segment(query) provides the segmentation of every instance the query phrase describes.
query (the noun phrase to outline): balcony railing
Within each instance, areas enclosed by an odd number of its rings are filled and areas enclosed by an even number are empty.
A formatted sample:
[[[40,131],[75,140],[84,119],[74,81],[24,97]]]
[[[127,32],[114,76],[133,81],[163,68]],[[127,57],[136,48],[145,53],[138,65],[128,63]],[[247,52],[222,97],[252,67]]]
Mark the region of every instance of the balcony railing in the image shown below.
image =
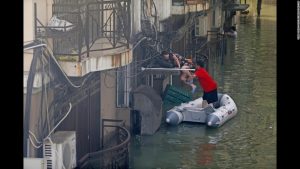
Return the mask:
[[[83,168],[112,169],[116,169],[120,168],[124,169],[129,168],[129,148],[130,134],[128,130],[124,127],[124,121],[120,120],[107,119],[103,119],[102,122],[102,142],[101,140],[102,145],[101,146],[103,149],[97,152],[89,153],[79,160],[79,167],[85,169]],[[109,142],[111,144],[104,145],[104,139],[105,141],[104,134],[103,135],[104,130],[109,128],[113,128],[113,137],[112,135],[113,140]],[[110,124],[112,123],[116,123],[114,124]]]
[[[130,5],[129,0],[122,0],[116,1],[105,1],[90,3],[87,6],[87,11],[86,15],[87,17],[87,24],[85,24],[90,26],[86,28],[86,41],[92,42],[86,47],[89,52],[105,50],[122,47],[124,46],[128,46],[128,42],[130,34]],[[99,38],[103,38],[107,39],[110,45],[107,45],[107,48],[101,48],[93,47],[93,45],[96,41],[101,43],[105,43],[105,41],[97,41]]]
[[[207,0],[172,0],[172,5],[174,6],[178,6],[191,5],[202,4],[207,2]]]
[[[56,57],[65,56],[74,56],[78,58],[75,60],[81,61],[82,57],[89,57],[90,52],[108,50],[123,47],[129,47],[129,42],[128,42],[130,31],[130,0],[114,0],[97,2],[94,0],[87,0],[79,3],[78,1],[55,1],[52,7],[53,16],[57,17],[59,20],[71,23],[71,25],[63,25],[55,26],[43,25],[39,20],[36,13],[36,4],[35,7],[35,33],[37,38],[43,37],[44,38],[53,38],[53,52]]]

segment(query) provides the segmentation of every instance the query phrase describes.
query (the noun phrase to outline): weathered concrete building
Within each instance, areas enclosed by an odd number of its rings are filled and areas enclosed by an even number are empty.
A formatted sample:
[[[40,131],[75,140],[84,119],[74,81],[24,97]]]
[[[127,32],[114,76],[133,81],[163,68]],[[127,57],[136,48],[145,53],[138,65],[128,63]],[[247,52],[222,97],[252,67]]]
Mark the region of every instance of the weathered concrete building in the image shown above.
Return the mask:
[[[89,153],[101,150],[113,135],[115,130],[109,128],[103,131],[103,119],[122,119],[126,120],[125,126],[129,126],[129,102],[130,83],[125,76],[129,64],[132,60],[132,46],[129,42],[131,26],[131,2],[126,0],[122,1],[64,0],[51,1],[45,0],[24,0],[24,49],[24,86],[24,157],[43,157],[41,143],[51,130],[60,131],[76,131],[76,156],[78,162]],[[45,45],[41,52],[39,47],[29,47],[28,43],[36,40]],[[37,138],[38,147],[34,143],[33,138]],[[61,117],[67,112],[66,119]],[[72,105],[68,112],[68,103]]]
[[[172,73],[144,73],[140,67],[145,67],[164,50],[175,52],[185,56],[192,56],[209,55],[208,50],[217,48],[213,45],[219,42],[225,23],[234,24],[232,12],[237,10],[231,5],[239,3],[232,1],[202,0],[64,0],[24,0],[24,59],[24,157],[43,158],[42,144],[35,145],[33,138],[40,142],[48,136],[51,130],[56,131],[76,131],[76,161],[83,161],[90,158],[89,154],[100,151],[112,144],[115,139],[115,129],[104,128],[104,121],[115,120],[125,120],[124,126],[129,130],[135,127],[131,117],[134,110],[132,92],[141,85],[147,85],[153,87],[157,93],[151,99],[161,95],[166,85],[173,82]],[[31,47],[27,45],[31,42],[35,42]],[[161,100],[154,105],[163,104]],[[157,117],[161,118],[162,111]]]

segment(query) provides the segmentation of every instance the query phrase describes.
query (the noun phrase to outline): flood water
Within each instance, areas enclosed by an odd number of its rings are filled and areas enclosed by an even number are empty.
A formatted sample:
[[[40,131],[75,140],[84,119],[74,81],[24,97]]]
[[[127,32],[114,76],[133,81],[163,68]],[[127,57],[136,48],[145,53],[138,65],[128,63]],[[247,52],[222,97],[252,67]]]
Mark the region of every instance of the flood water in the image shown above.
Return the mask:
[[[237,104],[238,111],[238,115],[217,129],[209,128],[202,124],[198,124],[182,123],[178,126],[169,126],[162,124],[159,130],[153,136],[138,136],[132,137],[130,151],[130,168],[139,169],[229,169],[272,169],[276,168],[276,66],[276,20],[273,18],[263,18],[250,17],[244,22],[237,24],[238,37],[227,41],[228,48],[227,54],[224,58],[222,66],[220,58],[211,58],[209,71],[218,83],[218,91],[229,94]]]

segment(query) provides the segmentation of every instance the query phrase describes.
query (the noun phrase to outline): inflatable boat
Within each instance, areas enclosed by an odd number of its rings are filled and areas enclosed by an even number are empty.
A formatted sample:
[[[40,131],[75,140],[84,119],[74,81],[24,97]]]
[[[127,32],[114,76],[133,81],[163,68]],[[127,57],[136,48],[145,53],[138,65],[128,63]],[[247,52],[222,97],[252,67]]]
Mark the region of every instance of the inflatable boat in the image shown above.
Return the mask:
[[[187,103],[182,103],[181,105],[177,106],[174,107],[166,112],[166,123],[170,124],[171,125],[177,125],[181,123],[182,122],[192,122],[205,123],[207,126],[212,127],[219,127],[232,118],[237,115],[237,108],[235,103],[231,97],[229,95],[225,94],[218,94],[218,101],[214,103],[214,107],[210,106],[203,108],[202,107],[203,98],[202,97]]]

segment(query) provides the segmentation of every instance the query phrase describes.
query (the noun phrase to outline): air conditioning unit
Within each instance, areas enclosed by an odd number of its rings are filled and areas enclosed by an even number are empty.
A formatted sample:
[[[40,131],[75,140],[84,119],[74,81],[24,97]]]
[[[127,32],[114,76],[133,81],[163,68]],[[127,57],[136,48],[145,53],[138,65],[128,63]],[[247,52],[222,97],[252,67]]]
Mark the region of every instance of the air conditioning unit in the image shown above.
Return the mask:
[[[44,169],[44,158],[29,158],[25,157],[24,159],[23,157],[23,162],[24,166],[23,169]]]
[[[75,168],[76,166],[76,135],[75,131],[58,131],[52,135],[51,140],[47,138],[44,142],[43,147],[43,152],[45,163],[45,168],[50,169],[68,169]]]

